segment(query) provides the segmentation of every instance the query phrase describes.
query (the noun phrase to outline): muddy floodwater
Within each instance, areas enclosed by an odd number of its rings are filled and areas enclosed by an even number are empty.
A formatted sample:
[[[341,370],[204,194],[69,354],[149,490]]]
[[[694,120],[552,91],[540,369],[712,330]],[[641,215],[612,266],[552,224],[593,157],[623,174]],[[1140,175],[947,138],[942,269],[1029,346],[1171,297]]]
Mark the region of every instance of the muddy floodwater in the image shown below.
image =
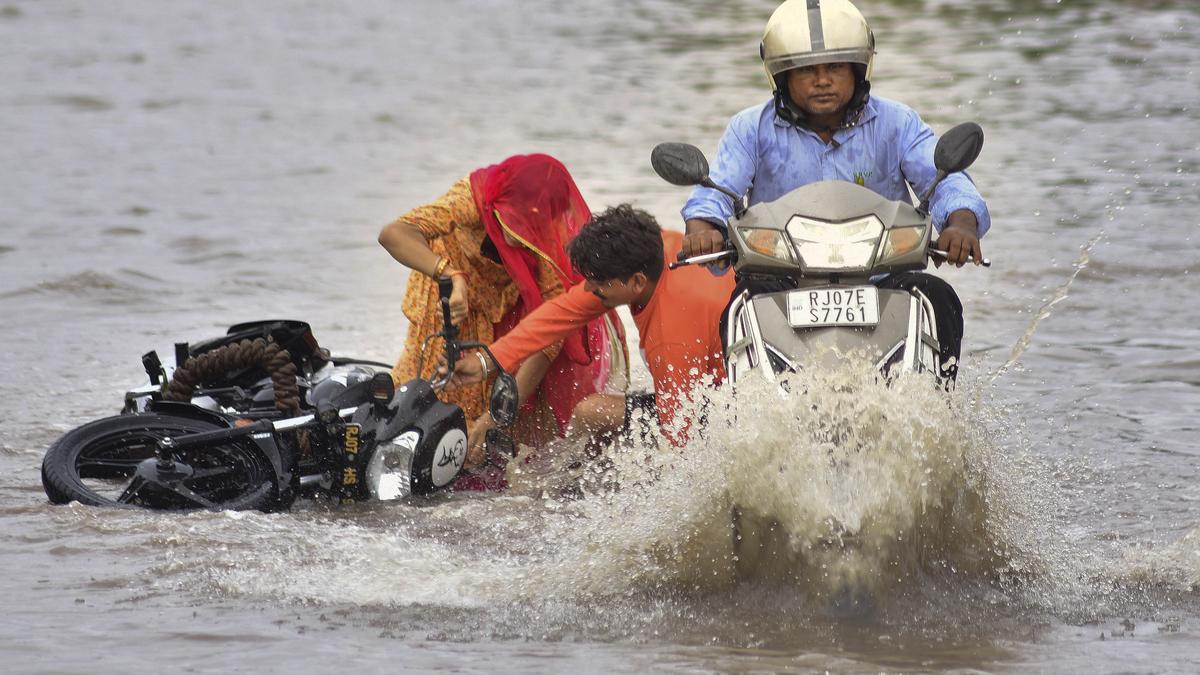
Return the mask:
[[[555,467],[533,465],[513,493],[334,508],[305,502],[287,513],[158,513],[47,504],[38,473],[44,449],[67,429],[119,410],[124,389],[143,383],[140,355],[257,318],[303,318],[333,352],[393,361],[407,329],[400,307],[406,273],[374,241],[383,223],[439,194],[471,170],[519,152],[549,152],[570,167],[592,209],[629,201],[676,229],[686,192],[656,178],[647,158],[658,141],[689,141],[711,155],[729,116],[769,96],[756,45],[772,0],[435,0],[318,2],[0,0],[0,671],[30,673],[510,671],[514,672],[781,671],[1195,672],[1200,659],[1200,172],[1200,5],[1190,0],[861,0],[878,42],[873,93],[911,104],[939,133],[966,119],[980,122],[988,138],[972,173],[994,216],[983,246],[992,268],[938,269],[965,301],[965,367],[949,399],[917,381],[882,388],[853,370],[810,374],[791,398],[749,386],[710,420],[710,437],[679,454],[623,452],[584,500],[557,499]],[[768,534],[757,555],[736,555],[729,530],[734,512]],[[856,528],[854,546],[837,545],[837,526]]]

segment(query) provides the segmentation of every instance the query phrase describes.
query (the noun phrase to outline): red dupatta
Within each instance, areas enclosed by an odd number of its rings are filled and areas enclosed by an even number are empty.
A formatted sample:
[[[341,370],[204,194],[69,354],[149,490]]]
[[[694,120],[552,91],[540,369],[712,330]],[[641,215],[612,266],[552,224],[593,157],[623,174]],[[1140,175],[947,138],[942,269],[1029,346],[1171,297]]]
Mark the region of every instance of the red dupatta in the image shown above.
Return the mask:
[[[502,162],[473,172],[470,177],[472,192],[482,221],[504,267],[518,288],[521,300],[521,316],[530,313],[545,301],[538,283],[539,259],[547,261],[558,273],[565,289],[583,281],[570,265],[565,246],[591,217],[590,211],[568,171],[558,160],[543,154],[512,156]],[[607,364],[608,337],[600,318],[565,340],[562,350],[539,385],[553,410],[562,434],[577,403],[603,386],[607,372],[596,372]],[[518,245],[510,245],[505,238],[506,232]],[[619,329],[620,323],[614,315],[613,322]]]

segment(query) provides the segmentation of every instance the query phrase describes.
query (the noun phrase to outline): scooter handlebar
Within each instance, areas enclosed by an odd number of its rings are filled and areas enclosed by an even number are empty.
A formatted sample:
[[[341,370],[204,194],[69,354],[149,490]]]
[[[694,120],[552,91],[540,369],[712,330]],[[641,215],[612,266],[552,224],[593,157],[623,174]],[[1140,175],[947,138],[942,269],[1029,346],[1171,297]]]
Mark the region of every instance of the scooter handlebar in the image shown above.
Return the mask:
[[[928,249],[928,253],[939,257],[944,260],[948,258],[948,252],[938,249],[931,245]],[[985,267],[990,267],[991,263],[989,259],[983,258],[980,262],[981,265]],[[973,263],[976,260],[971,256],[967,256],[967,262]]]
[[[682,251],[679,255],[678,262],[673,262],[669,264],[668,268],[672,270],[685,266],[697,264],[710,264],[722,260],[729,259],[732,263],[737,252],[733,249],[727,249],[716,253],[706,254],[690,257],[685,257]]]

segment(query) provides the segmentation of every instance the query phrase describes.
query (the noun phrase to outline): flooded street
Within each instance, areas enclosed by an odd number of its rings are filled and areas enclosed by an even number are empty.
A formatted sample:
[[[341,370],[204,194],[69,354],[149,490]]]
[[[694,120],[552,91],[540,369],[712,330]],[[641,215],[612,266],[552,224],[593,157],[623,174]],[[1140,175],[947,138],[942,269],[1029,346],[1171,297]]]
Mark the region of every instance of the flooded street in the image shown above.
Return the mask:
[[[965,302],[964,367],[950,402],[916,383],[871,388],[846,373],[812,375],[804,405],[782,405],[776,393],[747,388],[738,406],[757,410],[753,429],[731,413],[682,458],[629,452],[614,459],[621,490],[570,502],[546,497],[532,484],[500,497],[461,496],[340,508],[304,502],[288,513],[157,513],[47,504],[38,473],[44,449],[66,430],[120,410],[122,392],[143,382],[140,355],[259,318],[302,318],[334,353],[394,361],[407,329],[400,305],[407,273],[375,242],[381,226],[475,169],[516,153],[549,152],[567,164],[592,209],[629,201],[677,230],[686,193],[652,173],[648,153],[658,141],[692,142],[712,157],[729,116],[770,96],[756,49],[774,0],[563,2],[544,0],[363,0],[353,3],[0,0],[0,552],[0,648],[6,673],[280,672],[457,670],[475,672],[819,671],[1192,672],[1200,661],[1200,440],[1200,113],[1200,6],[1190,0],[861,0],[878,42],[872,93],[909,103],[938,133],[971,119],[988,135],[972,174],[994,218],[982,245],[992,268],[939,269]],[[796,560],[789,550],[751,562],[732,551],[729,518],[735,507],[748,519],[767,513],[777,533],[817,551],[829,519],[863,523],[862,549]],[[836,458],[845,473],[830,475],[816,429],[840,419],[866,451]],[[846,614],[832,608],[845,585],[862,590],[865,606]]]

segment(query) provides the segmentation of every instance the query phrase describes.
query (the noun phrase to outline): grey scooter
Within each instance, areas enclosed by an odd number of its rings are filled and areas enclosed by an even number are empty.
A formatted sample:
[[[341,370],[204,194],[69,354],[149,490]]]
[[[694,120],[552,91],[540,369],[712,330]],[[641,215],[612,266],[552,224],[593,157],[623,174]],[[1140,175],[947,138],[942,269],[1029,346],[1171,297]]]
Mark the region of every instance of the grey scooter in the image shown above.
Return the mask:
[[[927,268],[930,256],[946,254],[930,246],[933,228],[929,214],[929,200],[938,184],[949,174],[965,170],[978,156],[984,136],[979,126],[970,122],[953,128],[940,138],[935,151],[936,178],[917,206],[887,199],[867,188],[847,181],[822,181],[797,188],[776,201],[747,206],[747,200],[710,180],[707,161],[696,147],[675,143],[660,144],[652,153],[652,164],[659,175],[675,185],[700,185],[719,190],[733,199],[735,217],[728,223],[729,247],[721,252],[684,259],[671,267],[725,261],[733,265],[743,289],[732,298],[724,316],[727,374],[734,383],[755,373],[788,389],[787,373],[826,369],[849,356],[865,356],[885,378],[903,372],[924,373],[938,381],[944,373],[934,304],[919,290],[883,289],[870,282],[881,275]],[[874,523],[874,518],[855,519],[851,525],[833,515],[819,523],[806,520],[815,530],[798,538],[771,513],[736,501],[732,506],[733,565],[739,577],[776,576],[799,581],[817,595],[827,593],[834,613],[856,614],[870,609],[876,591],[902,574],[893,564],[924,535],[913,523],[936,519],[939,508],[922,509],[920,517],[894,532]],[[964,507],[963,513],[978,513],[978,507]],[[955,496],[947,505],[970,497]]]

